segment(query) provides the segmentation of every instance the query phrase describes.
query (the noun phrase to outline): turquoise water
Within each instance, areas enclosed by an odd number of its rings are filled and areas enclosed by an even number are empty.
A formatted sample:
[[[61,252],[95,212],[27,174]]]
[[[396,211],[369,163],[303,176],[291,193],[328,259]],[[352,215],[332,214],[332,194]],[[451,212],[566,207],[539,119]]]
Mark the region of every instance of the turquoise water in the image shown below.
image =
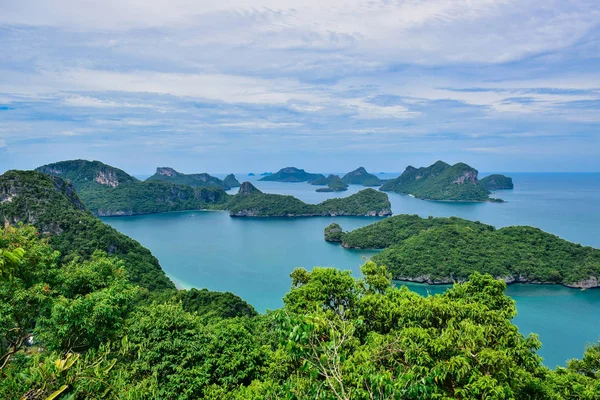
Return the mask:
[[[351,270],[358,276],[360,265],[375,252],[346,250],[323,240],[323,228],[333,221],[338,222],[346,231],[375,222],[377,218],[338,217],[279,219],[233,219],[225,212],[183,212],[177,213],[102,219],[120,231],[139,241],[157,256],[167,274],[181,287],[193,287],[232,292],[242,297],[261,311],[281,307],[282,297],[290,288],[289,274],[296,267],[330,266]],[[600,174],[511,174],[517,189],[496,193],[508,203],[442,203],[425,201],[390,193],[393,212],[440,216],[454,215],[499,226],[518,225],[536,226],[574,242],[600,247]],[[538,333],[544,346],[540,352],[548,366],[563,364],[566,359],[581,356],[586,344],[597,340],[600,335],[600,290],[581,291],[557,286],[513,285],[506,292],[517,301],[518,314],[515,321],[523,334]],[[249,178],[264,192],[291,194],[305,201],[315,203],[331,197],[344,197],[363,188],[352,185],[349,191],[340,193],[316,193],[314,186],[304,183],[257,182],[258,176]],[[410,288],[421,293],[441,291],[445,288],[410,284]],[[237,174],[240,181],[248,178]]]

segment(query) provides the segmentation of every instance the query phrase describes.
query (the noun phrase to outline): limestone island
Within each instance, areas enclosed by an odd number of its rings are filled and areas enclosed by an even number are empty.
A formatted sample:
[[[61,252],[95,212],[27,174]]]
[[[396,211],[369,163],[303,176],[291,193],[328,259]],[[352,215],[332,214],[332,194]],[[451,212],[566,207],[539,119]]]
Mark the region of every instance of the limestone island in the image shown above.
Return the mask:
[[[311,182],[312,185],[316,185],[327,186],[326,188],[320,188],[316,189],[316,192],[336,192],[345,191],[348,189],[348,185],[342,181],[342,179],[337,175],[330,174],[328,177],[324,178],[317,179],[316,181]]]
[[[321,174],[317,174],[307,173],[304,169],[300,169],[293,167],[286,167],[273,174],[267,175],[260,179],[260,181],[267,181],[290,182],[311,182],[324,177],[325,176]]]
[[[428,200],[443,201],[486,202],[503,202],[503,200],[490,197],[490,186],[495,182],[505,182],[511,179],[497,174],[497,178],[478,180],[478,171],[464,163],[458,163],[454,165],[450,165],[442,161],[438,161],[428,167],[417,168],[409,166],[398,178],[385,182],[379,190],[395,192],[401,194],[411,195],[416,198]]]
[[[445,218],[422,218],[416,215],[398,215],[349,232],[343,232],[339,224],[332,224],[325,228],[325,240],[340,243],[344,248],[367,249],[384,249],[371,259],[380,265],[386,265],[395,280],[434,284],[444,284],[466,281],[472,272],[487,273],[508,283],[561,284],[568,287],[585,289],[600,287],[600,250],[570,242],[536,228],[528,226],[514,226],[497,229],[492,226],[455,217]]]
[[[223,180],[225,186],[229,186],[231,188],[240,187],[241,185],[239,181],[236,178],[234,174],[228,174]]]
[[[355,170],[348,173],[342,178],[342,181],[347,184],[360,185],[370,187],[377,186],[381,186],[382,182],[376,175],[368,173],[364,167],[360,167]]]
[[[512,178],[499,174],[493,174],[479,180],[479,184],[485,188],[490,191],[501,190],[509,190],[514,189],[514,185],[512,179]]]
[[[318,204],[308,204],[292,196],[264,193],[248,182],[243,182],[238,193],[228,202],[227,207],[232,217],[298,217],[321,216],[391,216],[391,205],[386,195],[369,188],[344,198],[329,199]]]

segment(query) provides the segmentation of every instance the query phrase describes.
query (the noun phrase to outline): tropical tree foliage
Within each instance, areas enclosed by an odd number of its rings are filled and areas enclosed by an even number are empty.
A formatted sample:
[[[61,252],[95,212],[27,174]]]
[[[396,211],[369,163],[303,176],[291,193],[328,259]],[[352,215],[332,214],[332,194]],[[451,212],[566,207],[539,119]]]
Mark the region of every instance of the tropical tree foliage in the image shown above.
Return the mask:
[[[0,399],[10,399],[273,399],[598,399],[600,384],[600,344],[590,346],[581,360],[571,360],[565,367],[550,371],[536,353],[541,344],[535,335],[524,337],[510,320],[516,315],[515,302],[504,294],[505,283],[477,273],[440,295],[423,297],[407,289],[393,286],[387,268],[370,261],[362,267],[362,277],[356,280],[350,272],[329,268],[297,269],[291,274],[292,286],[281,309],[261,316],[236,296],[205,291],[143,290],[129,281],[125,262],[97,251],[89,258],[66,262],[33,227],[0,228],[0,249],[5,252],[23,249],[12,263],[11,278],[0,281]]]

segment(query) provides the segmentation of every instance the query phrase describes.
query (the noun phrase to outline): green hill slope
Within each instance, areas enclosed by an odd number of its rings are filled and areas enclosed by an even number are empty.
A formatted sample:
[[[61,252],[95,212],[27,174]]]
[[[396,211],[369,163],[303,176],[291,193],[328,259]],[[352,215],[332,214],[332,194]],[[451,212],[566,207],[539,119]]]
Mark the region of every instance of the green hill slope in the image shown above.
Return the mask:
[[[79,256],[89,258],[95,250],[100,250],[125,261],[131,281],[149,289],[175,288],[173,284],[165,275],[155,257],[137,242],[122,234],[93,216],[85,207],[75,192],[74,188],[63,179],[32,171],[9,171],[0,176],[0,222],[13,224],[22,223],[35,225],[41,233],[50,234],[50,244],[62,254],[63,259],[69,260]]]

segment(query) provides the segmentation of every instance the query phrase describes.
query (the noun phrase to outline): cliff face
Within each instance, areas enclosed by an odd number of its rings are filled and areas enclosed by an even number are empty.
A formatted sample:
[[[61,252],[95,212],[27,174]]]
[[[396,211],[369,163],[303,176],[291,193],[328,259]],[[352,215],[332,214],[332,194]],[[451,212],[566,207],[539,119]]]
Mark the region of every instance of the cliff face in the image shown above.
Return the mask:
[[[83,212],[87,212],[85,207],[75,192],[72,184],[57,177],[53,177],[30,171],[9,171],[0,177],[0,206],[4,206],[0,211],[0,222],[14,224],[20,222],[35,225],[43,233],[61,234],[62,230],[61,225],[58,221],[45,219],[45,215],[48,210],[58,208],[72,209]]]

